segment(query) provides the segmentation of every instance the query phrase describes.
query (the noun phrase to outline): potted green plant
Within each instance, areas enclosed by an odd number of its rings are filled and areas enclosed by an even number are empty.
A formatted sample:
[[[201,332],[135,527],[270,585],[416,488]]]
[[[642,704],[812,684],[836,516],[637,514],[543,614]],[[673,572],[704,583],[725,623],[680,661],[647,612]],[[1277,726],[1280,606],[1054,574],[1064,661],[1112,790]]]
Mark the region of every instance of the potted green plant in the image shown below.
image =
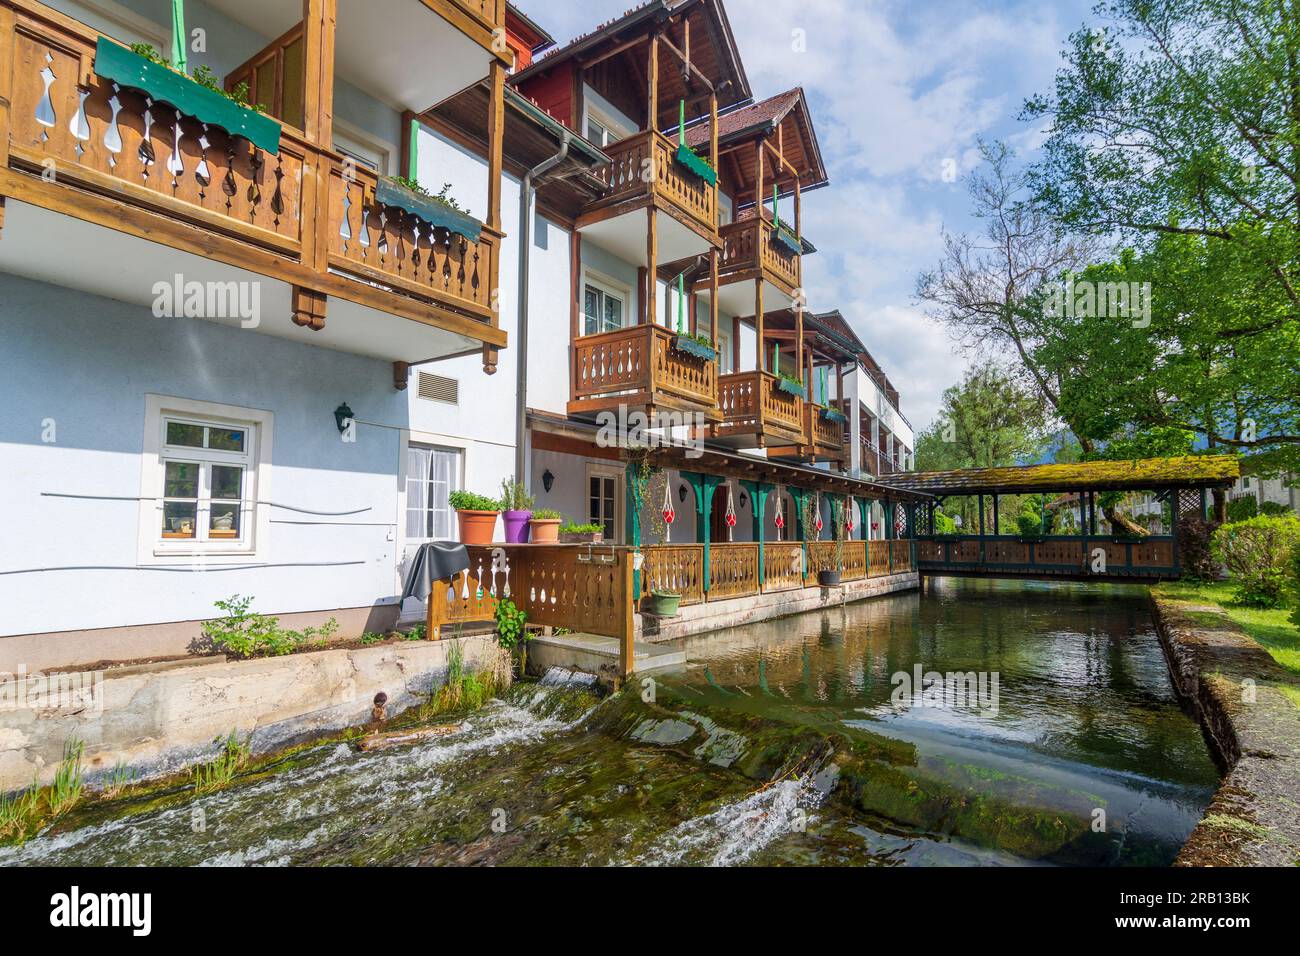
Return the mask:
[[[565,522],[559,529],[559,539],[561,543],[570,544],[601,543],[603,539],[603,526],[595,523],[579,524],[571,522]]]
[[[506,542],[513,544],[527,543],[529,535],[529,525],[532,514],[532,508],[535,500],[522,483],[516,482],[513,477],[502,480],[500,505],[505,531]]]
[[[532,543],[557,543],[559,538],[559,529],[564,516],[560,512],[550,509],[537,509],[532,512],[530,523],[530,533]]]
[[[486,545],[492,543],[497,519],[501,509],[497,500],[480,494],[463,490],[456,490],[449,495],[449,505],[457,511],[461,543],[468,545]]]
[[[819,570],[818,575],[818,582],[821,587],[828,587],[840,584],[843,568],[844,543],[847,533],[847,521],[845,512],[844,503],[838,500],[832,500],[832,521],[835,546],[833,551],[835,567],[831,569]]]
[[[653,591],[646,601],[646,612],[657,617],[674,617],[678,615],[680,610],[681,594],[668,591]]]

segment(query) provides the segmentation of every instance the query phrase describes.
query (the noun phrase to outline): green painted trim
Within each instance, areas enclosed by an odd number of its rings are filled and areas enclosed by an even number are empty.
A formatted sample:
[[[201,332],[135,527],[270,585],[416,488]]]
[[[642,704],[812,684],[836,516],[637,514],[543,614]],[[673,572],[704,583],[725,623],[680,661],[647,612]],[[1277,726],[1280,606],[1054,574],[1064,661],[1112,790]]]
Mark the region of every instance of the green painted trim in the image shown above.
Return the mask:
[[[640,517],[641,503],[637,492],[638,484],[635,473],[637,468],[637,462],[628,462],[625,466],[624,476],[625,492],[625,532],[627,543],[640,552],[641,547],[641,524]],[[637,569],[633,574],[634,580],[633,595],[634,601],[639,601],[641,594],[641,572]]]
[[[418,141],[421,124],[417,117],[410,120],[407,177],[418,182]]]
[[[671,347],[676,351],[707,361],[717,361],[717,350],[689,337],[679,330],[678,334],[671,340]]]
[[[690,172],[698,177],[711,187],[717,184],[717,173],[707,160],[695,153],[689,146],[683,144],[678,146],[674,156],[677,162]]]
[[[759,545],[758,572],[760,586],[765,580],[765,521],[767,496],[775,488],[771,483],[742,479],[740,484],[749,494],[756,540]]]
[[[380,176],[376,188],[375,201],[387,206],[399,208],[418,217],[432,226],[444,228],[473,242],[478,242],[481,234],[482,224],[477,220],[431,197],[415,192],[390,177]]]
[[[709,589],[710,571],[710,532],[709,517],[711,513],[713,496],[716,490],[726,480],[719,477],[700,473],[683,471],[679,474],[690,484],[694,492],[696,507],[696,525],[697,543],[703,543],[703,558],[702,581],[703,590],[707,593]]]
[[[188,74],[188,33],[185,22],[184,0],[172,0],[172,58],[178,70],[184,74]]]
[[[243,137],[255,146],[278,156],[282,125],[273,118],[252,109],[241,107],[223,94],[205,87],[188,76],[148,59],[104,37],[97,41],[94,65],[96,75],[125,87],[141,91],[156,101],[169,104],[181,113],[204,123],[218,127],[233,135]]]
[[[796,532],[800,540],[802,555],[802,563],[801,572],[806,575],[808,568],[807,543],[808,535],[804,523],[805,501],[812,492],[807,489],[791,487],[790,492],[796,503]]]

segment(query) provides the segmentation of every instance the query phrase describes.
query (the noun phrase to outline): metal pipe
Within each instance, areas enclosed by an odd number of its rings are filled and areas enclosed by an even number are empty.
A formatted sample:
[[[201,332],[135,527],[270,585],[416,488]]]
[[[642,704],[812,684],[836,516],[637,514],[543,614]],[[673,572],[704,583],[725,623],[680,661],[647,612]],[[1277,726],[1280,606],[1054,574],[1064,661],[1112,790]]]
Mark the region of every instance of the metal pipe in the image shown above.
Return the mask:
[[[517,336],[516,463],[515,480],[529,486],[526,438],[528,327],[530,251],[532,242],[532,208],[535,189],[542,177],[565,160],[569,153],[572,137],[565,131],[559,152],[526,173],[520,185],[520,222],[519,285]]]

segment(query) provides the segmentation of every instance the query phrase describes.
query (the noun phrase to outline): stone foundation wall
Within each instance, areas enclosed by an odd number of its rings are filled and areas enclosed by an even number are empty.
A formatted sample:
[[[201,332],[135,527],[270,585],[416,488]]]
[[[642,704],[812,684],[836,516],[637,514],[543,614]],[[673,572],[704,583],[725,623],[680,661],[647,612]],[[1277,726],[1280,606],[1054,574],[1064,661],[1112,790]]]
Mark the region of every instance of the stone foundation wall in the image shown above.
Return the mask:
[[[916,571],[859,580],[828,588],[814,587],[766,593],[681,607],[679,616],[671,619],[660,619],[640,614],[636,614],[636,639],[655,643],[831,607],[865,599],[920,588],[920,576]]]
[[[1218,608],[1173,601],[1153,590],[1154,612],[1175,688],[1199,719],[1219,761],[1227,772],[1213,801],[1178,857],[1177,865],[1290,866],[1300,863],[1300,681],[1278,665],[1267,651],[1246,634]]]
[[[248,661],[207,660],[47,677],[44,686],[13,681],[0,685],[0,793],[52,779],[66,742],[75,738],[86,743],[83,767],[89,781],[121,764],[146,777],[169,774],[217,752],[213,741],[234,731],[258,753],[270,751],[317,733],[335,731],[368,722],[376,693],[387,693],[388,717],[422,701],[445,681],[451,642],[405,642],[367,648],[326,650]],[[490,636],[464,638],[465,667],[476,667],[496,646]],[[49,694],[51,681],[62,693]]]

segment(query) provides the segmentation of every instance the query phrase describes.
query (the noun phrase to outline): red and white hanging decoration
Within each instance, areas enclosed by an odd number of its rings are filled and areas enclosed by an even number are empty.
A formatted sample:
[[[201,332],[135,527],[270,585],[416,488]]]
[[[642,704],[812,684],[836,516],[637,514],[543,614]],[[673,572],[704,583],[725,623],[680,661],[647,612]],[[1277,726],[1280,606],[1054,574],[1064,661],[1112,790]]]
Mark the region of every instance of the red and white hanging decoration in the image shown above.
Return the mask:
[[[852,496],[849,496],[846,501],[846,536],[851,538],[854,528],[854,522],[853,518],[854,512],[854,500]]]
[[[733,532],[737,522],[737,515],[735,511],[732,484],[728,482],[727,487],[728,491],[727,498],[727,505],[724,517],[725,523],[727,527],[728,539],[729,542],[733,540]]]
[[[664,542],[669,544],[670,538],[671,526],[675,520],[676,515],[672,505],[670,489],[672,483],[665,472],[664,493],[664,497],[662,511],[662,515],[665,523]]]
[[[824,526],[820,505],[820,493],[816,493],[814,500],[814,509],[815,517],[814,524],[817,534],[817,540],[820,540],[820,536]]]
[[[775,526],[777,530],[777,541],[783,540],[783,530],[785,526],[785,520],[783,512],[784,486],[779,486],[777,490],[774,520]]]

